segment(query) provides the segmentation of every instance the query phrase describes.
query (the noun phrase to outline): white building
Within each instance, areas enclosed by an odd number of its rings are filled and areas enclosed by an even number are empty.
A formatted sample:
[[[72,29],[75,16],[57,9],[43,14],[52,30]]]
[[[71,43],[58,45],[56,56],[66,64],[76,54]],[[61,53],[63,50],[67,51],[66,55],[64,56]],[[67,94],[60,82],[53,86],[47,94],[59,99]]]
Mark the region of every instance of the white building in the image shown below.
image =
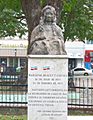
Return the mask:
[[[28,41],[27,40],[17,39],[1,39],[0,42],[0,65],[3,64],[5,64],[7,68],[8,67],[19,67],[23,65],[24,64],[25,64],[26,59],[27,55],[27,51]]]
[[[8,67],[19,67],[24,65],[26,61],[27,55],[28,40],[24,39],[19,39],[15,38],[17,39],[1,39],[0,42],[0,65],[3,64],[7,65],[5,66]],[[89,49],[93,50],[93,46],[91,43],[91,45],[83,43],[83,42],[76,41],[70,42],[72,41],[68,41],[66,42],[65,43],[65,48],[67,52],[67,54],[69,58],[69,69],[71,69],[77,66],[84,66],[85,60],[84,62],[85,51],[87,50],[91,50]],[[92,60],[93,58],[93,57],[91,58]]]
[[[69,41],[65,42],[65,48],[67,52],[67,54],[69,58],[69,69],[71,69],[78,66],[84,66],[84,58],[85,48],[85,44],[82,42],[76,41],[70,42],[72,41],[67,42]]]

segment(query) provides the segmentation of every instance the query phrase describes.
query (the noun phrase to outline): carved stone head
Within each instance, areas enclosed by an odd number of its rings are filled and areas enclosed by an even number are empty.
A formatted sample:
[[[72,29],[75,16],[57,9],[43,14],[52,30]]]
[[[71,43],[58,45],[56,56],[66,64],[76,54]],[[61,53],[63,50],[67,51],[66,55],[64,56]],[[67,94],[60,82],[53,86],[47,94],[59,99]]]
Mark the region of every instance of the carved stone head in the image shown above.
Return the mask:
[[[48,23],[46,22],[51,23],[52,23],[56,21],[56,12],[54,7],[48,5],[44,7],[42,11],[43,22]]]

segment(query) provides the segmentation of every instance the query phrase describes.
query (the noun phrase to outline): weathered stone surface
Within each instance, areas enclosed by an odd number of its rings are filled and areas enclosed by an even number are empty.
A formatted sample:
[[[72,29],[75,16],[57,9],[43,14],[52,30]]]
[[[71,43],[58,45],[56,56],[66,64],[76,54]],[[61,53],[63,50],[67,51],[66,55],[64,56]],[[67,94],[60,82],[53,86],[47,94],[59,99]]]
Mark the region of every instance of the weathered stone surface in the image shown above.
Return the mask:
[[[32,55],[28,56],[28,120],[67,120],[67,100],[68,76],[68,60],[66,55]]]
[[[63,36],[61,28],[56,24],[56,13],[55,8],[54,8],[51,6],[47,6],[43,8],[42,13],[42,18],[41,16],[40,24],[35,28],[34,29],[32,32],[31,38],[30,53],[31,54],[36,55],[34,54],[41,55],[39,54],[44,55],[66,55],[66,51],[65,50]]]

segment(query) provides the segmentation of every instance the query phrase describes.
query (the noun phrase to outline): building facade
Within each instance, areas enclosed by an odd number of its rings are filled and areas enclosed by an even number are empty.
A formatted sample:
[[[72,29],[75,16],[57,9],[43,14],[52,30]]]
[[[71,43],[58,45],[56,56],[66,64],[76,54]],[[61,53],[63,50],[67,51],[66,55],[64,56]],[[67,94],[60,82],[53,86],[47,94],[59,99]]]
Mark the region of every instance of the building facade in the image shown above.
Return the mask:
[[[6,39],[8,40],[3,39],[1,40],[0,41],[0,66],[11,67],[12,68],[16,68],[22,66],[24,66],[26,64],[27,52],[28,41],[27,40],[15,39]]]
[[[28,40],[20,39],[1,39],[0,42],[0,71],[2,67],[2,66],[9,68],[14,68],[21,67],[26,65],[27,55]],[[68,59],[69,63],[68,66],[70,71],[72,69],[79,66],[83,66],[87,68],[88,69],[93,69],[93,44],[89,43],[85,43],[77,41],[71,42],[72,41],[67,42],[69,41],[65,42],[65,49],[66,49],[69,60]]]
[[[88,41],[85,45],[85,49],[84,62],[86,68],[89,69],[93,69],[93,41]]]
[[[76,41],[72,42],[68,42],[68,40],[65,44],[65,46],[69,60],[68,59],[69,62],[68,67],[69,65],[69,70],[70,70],[76,67],[80,66],[84,66],[84,60],[85,48],[85,44],[82,42]]]

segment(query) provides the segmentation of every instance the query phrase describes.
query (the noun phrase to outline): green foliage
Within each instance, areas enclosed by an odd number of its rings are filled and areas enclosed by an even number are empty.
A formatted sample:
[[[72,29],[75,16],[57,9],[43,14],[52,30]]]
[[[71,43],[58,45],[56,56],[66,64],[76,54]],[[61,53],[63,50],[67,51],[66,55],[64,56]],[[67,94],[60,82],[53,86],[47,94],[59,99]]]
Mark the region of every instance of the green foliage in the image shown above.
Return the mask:
[[[0,120],[27,120],[27,116],[25,115],[21,115],[17,116],[13,115],[0,115]]]
[[[0,0],[0,9],[5,9],[3,8],[11,9],[15,11],[19,12],[21,8],[21,5],[20,0]]]
[[[93,0],[60,0],[60,4],[62,4],[62,8],[60,12],[61,14],[59,25],[63,28],[64,25],[64,37],[65,41],[67,39],[75,40],[75,38],[77,38],[81,40],[88,39],[88,40],[93,39],[93,23],[92,25],[93,19]],[[20,0],[0,0],[0,37],[12,36],[16,36],[16,35],[20,37],[26,33],[27,31],[27,26],[26,24],[24,15],[22,11],[21,4]],[[48,0],[40,0],[41,8],[47,4]],[[29,21],[31,21],[30,19]],[[29,10],[29,7],[28,8]]]
[[[40,3],[41,7],[46,5],[46,0],[40,0]]]
[[[0,0],[0,37],[13,36],[13,37],[17,35],[17,36],[21,37],[22,35],[26,33],[27,29],[26,27],[26,23],[23,17],[24,16],[22,11],[21,9],[20,0]]]
[[[64,32],[64,36],[65,40],[68,39],[75,40],[75,38],[78,38],[80,40],[84,40],[85,38],[89,40],[89,39],[93,39],[93,24],[91,24],[91,20],[93,20],[93,1],[91,0],[64,0],[63,4],[64,3],[61,13],[61,16],[60,25],[63,23],[65,31]]]

